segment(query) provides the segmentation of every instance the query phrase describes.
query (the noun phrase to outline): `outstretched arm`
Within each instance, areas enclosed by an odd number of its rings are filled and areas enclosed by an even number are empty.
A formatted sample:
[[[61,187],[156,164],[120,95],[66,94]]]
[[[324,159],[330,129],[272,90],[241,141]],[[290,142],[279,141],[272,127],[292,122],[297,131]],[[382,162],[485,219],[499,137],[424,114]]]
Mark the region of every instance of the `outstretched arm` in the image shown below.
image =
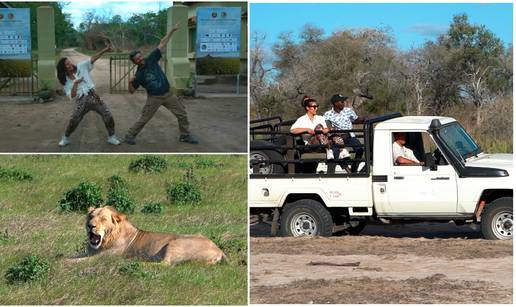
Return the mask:
[[[135,79],[134,75],[133,77],[130,78],[128,85],[128,89],[131,94],[133,94],[136,90],[133,86],[133,82]]]
[[[110,41],[105,48],[91,57],[91,64],[94,64],[95,60],[96,61],[106,52],[113,50],[113,46],[111,42],[112,41]]]
[[[178,30],[179,26],[179,23],[176,23],[172,28],[161,40],[158,46],[158,48],[162,53],[165,49],[167,44],[171,37],[174,32]]]

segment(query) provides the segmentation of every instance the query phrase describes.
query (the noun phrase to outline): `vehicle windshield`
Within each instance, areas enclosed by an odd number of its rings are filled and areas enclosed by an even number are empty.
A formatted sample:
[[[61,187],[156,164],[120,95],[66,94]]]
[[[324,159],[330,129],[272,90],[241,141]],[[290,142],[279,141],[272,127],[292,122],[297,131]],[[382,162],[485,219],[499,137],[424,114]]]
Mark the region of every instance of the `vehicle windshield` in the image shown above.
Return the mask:
[[[461,125],[456,122],[450,125],[445,126],[439,130],[439,134],[443,140],[456,156],[460,157],[463,161],[482,152],[482,151],[472,138],[464,129]]]

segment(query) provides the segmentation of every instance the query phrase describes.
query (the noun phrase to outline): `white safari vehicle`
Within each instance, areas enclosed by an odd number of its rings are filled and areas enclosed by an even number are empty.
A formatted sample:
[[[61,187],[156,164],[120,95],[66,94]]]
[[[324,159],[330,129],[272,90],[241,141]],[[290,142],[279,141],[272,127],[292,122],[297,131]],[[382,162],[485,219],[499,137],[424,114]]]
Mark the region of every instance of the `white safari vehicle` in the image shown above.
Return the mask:
[[[359,233],[368,221],[380,221],[384,223],[427,221],[454,222],[458,225],[478,223],[485,239],[511,239],[513,234],[513,207],[512,154],[488,154],[483,152],[471,137],[455,119],[447,117],[405,116],[395,113],[366,120],[362,128],[338,132],[345,133],[353,132],[361,141],[363,148],[363,157],[359,159],[343,160],[327,160],[322,146],[304,145],[301,137],[288,133],[292,121],[283,121],[278,117],[251,121],[251,139],[249,201],[252,216],[272,216],[274,234],[278,226],[281,234],[287,236],[329,236],[336,232]],[[406,145],[424,165],[395,165],[392,150],[395,132],[405,132],[407,136]],[[360,163],[358,169],[353,173],[343,164]]]

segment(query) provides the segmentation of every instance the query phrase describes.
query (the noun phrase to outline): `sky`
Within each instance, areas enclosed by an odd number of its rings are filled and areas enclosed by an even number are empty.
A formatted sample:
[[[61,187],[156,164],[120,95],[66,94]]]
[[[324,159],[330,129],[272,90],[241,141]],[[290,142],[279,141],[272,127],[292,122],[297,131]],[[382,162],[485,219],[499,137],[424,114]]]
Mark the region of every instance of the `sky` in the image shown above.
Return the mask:
[[[307,23],[324,29],[326,36],[337,30],[364,28],[389,28],[395,39],[397,47],[404,51],[422,46],[425,41],[434,39],[446,32],[455,14],[466,13],[471,24],[483,24],[507,45],[513,41],[513,13],[512,3],[487,4],[483,3],[352,3],[320,3],[316,4],[304,3],[250,3],[250,33],[256,32],[266,34],[265,46],[270,46],[277,41],[279,33],[292,31],[296,39],[300,30]]]
[[[67,3],[63,10],[66,13],[70,14],[71,20],[75,28],[77,28],[86,12],[94,9],[96,15],[111,17],[115,15],[121,15],[122,19],[126,20],[134,14],[139,14],[149,12],[157,12],[161,9],[164,9],[172,5],[172,1],[123,1],[116,1],[110,2],[98,0],[91,0],[87,1],[77,1],[65,2]]]

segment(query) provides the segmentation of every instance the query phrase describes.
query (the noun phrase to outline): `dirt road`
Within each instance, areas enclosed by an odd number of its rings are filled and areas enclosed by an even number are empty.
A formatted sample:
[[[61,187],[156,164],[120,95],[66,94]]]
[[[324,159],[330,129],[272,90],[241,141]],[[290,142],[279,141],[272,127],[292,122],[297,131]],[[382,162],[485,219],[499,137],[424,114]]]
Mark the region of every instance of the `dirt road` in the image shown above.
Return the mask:
[[[457,227],[450,224],[422,224],[384,226],[376,225],[368,226],[360,236],[348,236],[324,238],[295,238],[267,237],[268,226],[263,224],[251,227],[251,303],[339,303],[343,304],[364,303],[370,304],[405,303],[423,304],[434,303],[511,303],[513,294],[512,241],[491,241],[480,239],[478,231],[467,226]]]
[[[71,137],[71,144],[61,149],[57,144],[63,133],[75,104],[66,97],[58,97],[55,101],[43,104],[31,103],[0,102],[0,132],[0,152],[245,152],[247,148],[247,98],[241,97],[198,99],[185,99],[184,103],[188,113],[192,134],[199,139],[200,144],[196,145],[185,144],[178,141],[179,135],[177,118],[162,106],[138,136],[134,146],[123,144],[119,146],[113,146],[106,143],[107,133],[100,116],[93,112],[87,114]],[[107,104],[114,116],[116,133],[121,139],[138,118],[146,98],[145,93],[128,94],[109,94],[109,59],[98,59],[91,74],[98,93]],[[64,49],[61,55],[68,57],[76,64],[88,57],[72,49]]]

